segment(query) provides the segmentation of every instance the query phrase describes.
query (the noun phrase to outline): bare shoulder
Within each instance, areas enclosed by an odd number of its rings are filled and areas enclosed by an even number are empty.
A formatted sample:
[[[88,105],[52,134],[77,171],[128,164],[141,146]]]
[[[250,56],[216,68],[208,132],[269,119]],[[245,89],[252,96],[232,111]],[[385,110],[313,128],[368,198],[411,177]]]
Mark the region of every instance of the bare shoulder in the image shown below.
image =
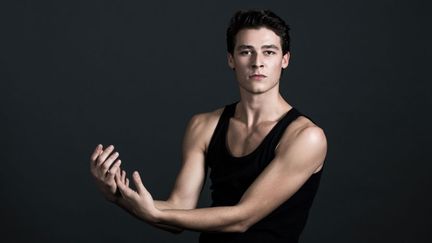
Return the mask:
[[[198,113],[192,116],[189,123],[192,125],[199,127],[204,127],[214,125],[215,127],[217,123],[221,114],[222,114],[224,108],[220,108],[209,112],[202,113]]]
[[[199,143],[201,148],[206,151],[212,135],[216,127],[220,117],[224,109],[224,107],[212,111],[203,113],[199,113],[192,116],[188,124],[186,131],[186,136],[193,140],[197,143]]]
[[[298,150],[295,151],[311,154],[309,153],[315,153],[317,158],[320,158],[318,164],[320,165],[317,171],[321,168],[325,158],[327,150],[327,141],[325,133],[323,129],[318,126],[305,116],[299,116],[288,126],[283,135],[276,149],[276,152],[283,153],[288,150],[292,147],[296,146]]]
[[[283,138],[285,140],[287,139],[292,140],[300,136],[306,136],[317,139],[317,138],[324,139],[325,139],[325,135],[324,130],[311,121],[310,119],[304,116],[299,116],[288,126],[284,133]]]
[[[307,134],[313,136],[325,136],[323,129],[318,126],[314,123],[308,118],[304,116],[300,116],[292,122],[292,126],[290,130],[294,131],[297,137],[301,134]]]

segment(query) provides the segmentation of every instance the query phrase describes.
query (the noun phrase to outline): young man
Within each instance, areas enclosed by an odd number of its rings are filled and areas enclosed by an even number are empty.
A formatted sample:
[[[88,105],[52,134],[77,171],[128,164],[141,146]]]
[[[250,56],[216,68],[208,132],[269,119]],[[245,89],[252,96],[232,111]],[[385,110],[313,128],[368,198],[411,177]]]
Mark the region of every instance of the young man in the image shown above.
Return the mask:
[[[104,149],[99,144],[91,156],[91,171],[105,197],[139,218],[154,226],[174,232],[180,232],[184,229],[202,232],[200,236],[200,242],[297,242],[306,222],[307,216],[318,187],[327,149],[326,137],[323,130],[285,101],[279,92],[279,83],[282,70],[288,67],[290,56],[289,47],[290,41],[288,27],[282,19],[269,11],[239,11],[232,18],[227,32],[228,64],[235,72],[240,91],[240,101],[208,113],[194,115],[187,126],[183,143],[183,163],[172,192],[168,200],[164,201],[154,200],[142,183],[137,171],[132,174],[136,190],[131,189],[125,172],[120,169],[120,160],[112,145]],[[210,208],[195,208],[207,173],[209,167],[213,202]]]

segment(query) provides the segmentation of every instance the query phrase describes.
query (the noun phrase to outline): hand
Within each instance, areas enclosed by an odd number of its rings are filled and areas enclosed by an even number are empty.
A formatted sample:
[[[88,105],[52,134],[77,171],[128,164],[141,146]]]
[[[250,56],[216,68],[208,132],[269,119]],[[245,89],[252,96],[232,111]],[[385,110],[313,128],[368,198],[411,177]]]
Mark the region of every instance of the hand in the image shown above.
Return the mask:
[[[144,186],[142,182],[138,172],[135,171],[133,174],[133,181],[137,191],[134,190],[129,187],[128,179],[127,179],[124,170],[122,175],[116,174],[115,179],[119,190],[122,196],[118,201],[121,206],[135,216],[148,222],[149,223],[157,223],[158,214],[160,212],[155,206],[153,199],[151,195]]]
[[[91,156],[90,161],[90,169],[91,173],[96,180],[96,183],[99,189],[103,194],[106,199],[114,203],[119,196],[116,183],[114,178],[117,173],[120,176],[120,168],[121,160],[116,160],[120,154],[118,152],[112,153],[115,150],[113,145],[108,146],[104,151],[102,145],[98,145]]]

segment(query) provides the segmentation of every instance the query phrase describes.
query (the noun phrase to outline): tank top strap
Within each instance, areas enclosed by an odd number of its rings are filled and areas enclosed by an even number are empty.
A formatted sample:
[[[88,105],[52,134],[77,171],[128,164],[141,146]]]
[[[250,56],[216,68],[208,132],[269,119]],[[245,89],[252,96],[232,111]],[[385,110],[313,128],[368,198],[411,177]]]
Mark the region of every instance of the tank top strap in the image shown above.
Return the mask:
[[[272,135],[268,145],[271,150],[274,151],[286,129],[295,119],[302,115],[302,113],[294,107],[292,107],[292,109],[288,111],[282,119],[277,123],[272,131]]]
[[[238,101],[231,104],[229,104],[225,106],[223,111],[219,118],[217,125],[210,140],[207,154],[213,151],[211,151],[211,150],[216,147],[214,146],[218,139],[219,139],[223,138],[225,130],[227,129],[229,123],[230,117],[234,116],[236,104],[240,101]]]
[[[237,101],[233,103],[225,106],[224,113],[226,113],[222,115],[226,115],[223,118],[228,121],[229,121],[230,118],[234,116],[235,112],[236,106],[239,101]]]

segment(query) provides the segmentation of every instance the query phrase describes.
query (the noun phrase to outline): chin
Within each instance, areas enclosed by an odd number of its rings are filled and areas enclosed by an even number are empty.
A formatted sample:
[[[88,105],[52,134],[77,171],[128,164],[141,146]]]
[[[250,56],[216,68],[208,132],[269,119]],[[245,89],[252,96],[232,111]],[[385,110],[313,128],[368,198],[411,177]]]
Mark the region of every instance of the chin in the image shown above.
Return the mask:
[[[261,94],[267,92],[269,89],[258,88],[254,87],[256,88],[250,87],[242,87],[242,89],[248,93],[253,94]]]
[[[269,84],[253,85],[242,85],[241,88],[245,91],[252,94],[260,94],[265,93],[269,91],[277,86],[277,83],[274,83],[276,84],[270,86]]]

